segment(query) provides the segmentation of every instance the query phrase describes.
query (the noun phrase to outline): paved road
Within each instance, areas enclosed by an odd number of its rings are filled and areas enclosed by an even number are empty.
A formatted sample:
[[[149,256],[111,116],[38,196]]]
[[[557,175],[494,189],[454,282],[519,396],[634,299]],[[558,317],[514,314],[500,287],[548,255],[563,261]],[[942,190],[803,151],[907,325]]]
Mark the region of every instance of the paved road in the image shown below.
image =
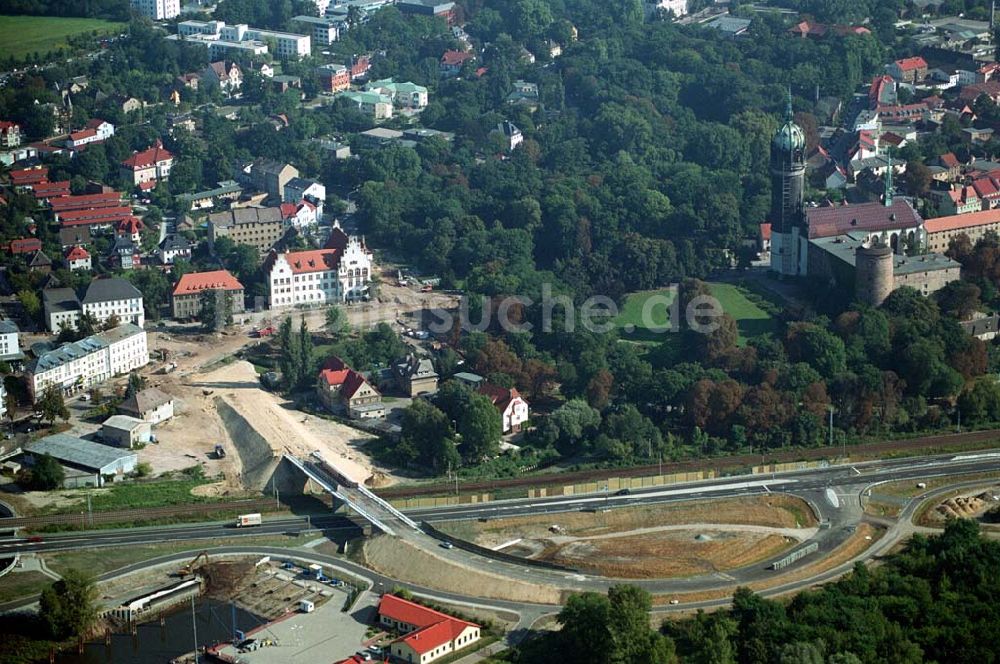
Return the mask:
[[[870,485],[881,482],[954,476],[958,485],[962,474],[1000,470],[1000,452],[971,455],[942,455],[776,474],[772,477],[727,478],[638,492],[629,495],[562,497],[539,500],[506,501],[492,505],[471,505],[408,511],[411,517],[432,521],[574,511],[588,507],[665,503],[711,497],[731,497],[779,490],[801,496],[810,502],[824,523],[815,539],[820,545],[818,555],[806,557],[801,564],[806,565],[835,548],[850,536],[850,528],[863,519],[859,495]],[[47,535],[41,542],[18,538],[0,540],[0,553],[53,551],[100,546],[120,546],[171,541],[202,540],[277,533],[295,533],[314,527],[330,531],[356,527],[341,516],[271,518],[258,528],[237,530],[226,523],[203,524]],[[535,568],[485,558],[457,550],[435,549],[436,554],[467,566],[521,580],[572,589],[604,590],[616,580]],[[722,574],[708,574],[682,579],[640,580],[634,582],[657,594],[681,593],[722,588],[772,577],[768,562]],[[457,602],[474,602],[519,612],[523,620],[533,619],[552,609],[525,603],[475,599],[475,591],[457,594],[418,588],[419,592]],[[919,496],[905,508],[899,525],[863,554],[864,559],[881,554],[912,531],[909,520],[916,505],[926,496]],[[296,558],[306,556],[324,564],[337,565],[387,587],[409,584],[385,577],[345,560],[313,553],[295,554]],[[768,589],[760,594],[767,596],[798,590],[838,576],[852,568],[853,560],[817,576]],[[288,556],[294,554],[287,549],[232,546],[212,549],[220,553],[257,552]],[[726,599],[682,604],[672,611],[723,605]],[[131,566],[115,574],[141,569],[156,563],[158,559]],[[435,546],[434,539],[415,533],[423,546]],[[189,553],[166,557],[161,560],[183,560]]]

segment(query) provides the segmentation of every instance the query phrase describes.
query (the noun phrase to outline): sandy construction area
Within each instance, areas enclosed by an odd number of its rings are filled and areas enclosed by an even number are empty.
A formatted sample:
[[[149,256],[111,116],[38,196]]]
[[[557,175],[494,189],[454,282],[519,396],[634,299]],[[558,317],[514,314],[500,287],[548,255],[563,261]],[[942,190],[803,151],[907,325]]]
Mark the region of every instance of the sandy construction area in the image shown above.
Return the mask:
[[[356,481],[363,482],[377,472],[386,473],[385,469],[377,468],[360,449],[375,436],[338,423],[309,415],[293,409],[292,405],[278,395],[260,388],[254,367],[246,361],[237,361],[206,373],[190,376],[191,385],[201,390],[212,392],[211,397],[219,396],[237,411],[270,445],[275,457],[287,452],[305,458],[314,451],[318,451],[341,471]]]

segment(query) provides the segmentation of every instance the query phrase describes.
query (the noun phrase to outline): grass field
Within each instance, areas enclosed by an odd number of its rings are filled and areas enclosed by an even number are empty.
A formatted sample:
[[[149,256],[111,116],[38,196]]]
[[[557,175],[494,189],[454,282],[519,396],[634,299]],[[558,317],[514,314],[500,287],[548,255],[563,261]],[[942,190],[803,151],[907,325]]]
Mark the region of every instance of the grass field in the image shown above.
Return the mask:
[[[126,24],[94,19],[32,16],[16,16],[0,15],[0,44],[3,44],[3,52],[19,60],[36,52],[44,56],[49,51],[67,46],[67,38],[77,35],[94,31],[101,33],[119,33]]]
[[[669,307],[673,301],[675,293],[674,289],[667,289],[632,293],[626,299],[615,321],[622,333],[623,338],[635,341],[660,341],[670,333],[655,332],[656,328],[668,327],[670,314]],[[772,316],[747,297],[747,292],[737,285],[725,283],[709,283],[712,293],[720,302],[724,311],[736,320],[742,345],[748,339],[774,331],[775,325]],[[648,308],[649,320],[643,321],[643,309],[650,298],[655,296],[660,299]]]

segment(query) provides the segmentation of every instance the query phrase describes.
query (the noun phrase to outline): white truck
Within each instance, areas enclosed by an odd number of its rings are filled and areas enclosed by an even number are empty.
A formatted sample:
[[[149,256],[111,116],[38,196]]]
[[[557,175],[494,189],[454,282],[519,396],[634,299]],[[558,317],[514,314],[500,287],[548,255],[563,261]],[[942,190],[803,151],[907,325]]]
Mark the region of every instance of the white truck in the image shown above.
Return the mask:
[[[258,526],[262,525],[262,517],[260,513],[254,513],[252,514],[238,515],[235,526],[238,528],[243,527]]]

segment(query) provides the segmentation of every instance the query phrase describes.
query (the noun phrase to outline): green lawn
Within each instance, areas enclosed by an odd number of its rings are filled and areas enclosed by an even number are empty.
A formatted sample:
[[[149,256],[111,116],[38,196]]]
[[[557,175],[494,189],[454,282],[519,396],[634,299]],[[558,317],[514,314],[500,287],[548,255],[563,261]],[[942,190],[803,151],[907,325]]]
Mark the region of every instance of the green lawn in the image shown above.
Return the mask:
[[[12,572],[0,578],[0,602],[5,602],[36,594],[52,583],[52,579],[39,572],[33,571],[26,572]]]
[[[77,35],[94,31],[104,34],[109,33],[119,33],[126,24],[95,19],[31,16],[10,16],[2,15],[0,19],[0,42],[3,46],[2,52],[19,60],[36,52],[44,56],[48,52],[68,45],[67,38]]]
[[[667,327],[669,319],[669,305],[673,300],[675,292],[673,288],[633,293],[627,296],[624,304],[615,321],[625,339],[642,342],[660,342],[671,333],[655,332],[649,328]],[[749,299],[745,290],[738,286],[726,283],[709,283],[712,293],[720,302],[724,312],[735,318],[740,334],[740,344],[751,338],[774,331],[775,325],[771,315]],[[644,306],[653,295],[663,300],[650,306],[648,320],[644,321],[642,313]]]

